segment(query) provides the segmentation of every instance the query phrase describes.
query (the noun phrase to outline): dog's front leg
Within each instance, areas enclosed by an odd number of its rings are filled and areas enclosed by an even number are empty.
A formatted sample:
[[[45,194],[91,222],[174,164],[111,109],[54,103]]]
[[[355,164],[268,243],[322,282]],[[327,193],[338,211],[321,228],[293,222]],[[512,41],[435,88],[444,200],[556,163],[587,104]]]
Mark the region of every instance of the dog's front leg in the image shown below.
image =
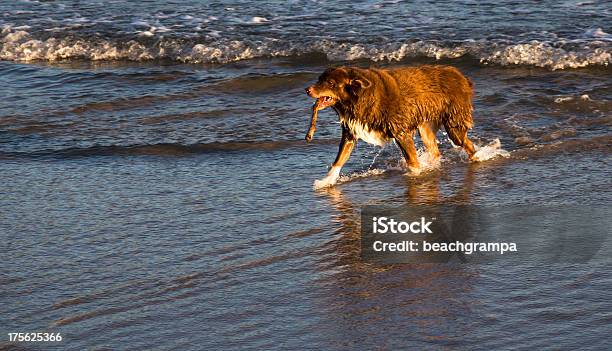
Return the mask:
[[[339,148],[338,154],[328,173],[326,177],[320,180],[316,180],[314,183],[314,189],[318,189],[334,185],[339,177],[341,168],[342,168],[349,158],[353,150],[356,143],[356,138],[352,135],[348,129],[343,126],[342,131],[342,137]]]

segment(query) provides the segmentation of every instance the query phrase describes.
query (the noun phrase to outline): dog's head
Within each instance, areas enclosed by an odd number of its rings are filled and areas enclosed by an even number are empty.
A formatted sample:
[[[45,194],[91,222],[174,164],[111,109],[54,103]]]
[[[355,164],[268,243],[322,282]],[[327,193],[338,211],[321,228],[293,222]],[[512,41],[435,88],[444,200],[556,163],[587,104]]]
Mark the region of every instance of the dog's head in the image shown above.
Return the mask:
[[[371,83],[362,73],[355,69],[343,67],[337,68],[329,68],[319,77],[317,83],[306,88],[306,92],[310,97],[320,99],[319,104],[321,109],[335,105],[336,103],[350,100],[358,96],[360,92],[369,87]]]

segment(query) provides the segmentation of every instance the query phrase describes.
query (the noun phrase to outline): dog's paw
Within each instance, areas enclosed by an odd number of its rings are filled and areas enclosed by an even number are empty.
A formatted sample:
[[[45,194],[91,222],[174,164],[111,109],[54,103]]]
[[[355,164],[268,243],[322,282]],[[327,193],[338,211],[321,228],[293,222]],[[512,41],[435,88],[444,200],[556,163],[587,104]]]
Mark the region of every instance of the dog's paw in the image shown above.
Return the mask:
[[[334,185],[339,177],[340,173],[340,167],[335,166],[337,167],[332,166],[328,173],[326,177],[320,180],[316,180],[313,185],[313,189],[316,190],[332,186]]]
[[[408,166],[408,173],[411,175],[418,176],[421,172],[422,171],[421,167],[417,166]]]
[[[324,178],[319,180],[315,180],[313,187],[314,190],[317,190],[333,186],[336,182],[337,178],[328,176]]]

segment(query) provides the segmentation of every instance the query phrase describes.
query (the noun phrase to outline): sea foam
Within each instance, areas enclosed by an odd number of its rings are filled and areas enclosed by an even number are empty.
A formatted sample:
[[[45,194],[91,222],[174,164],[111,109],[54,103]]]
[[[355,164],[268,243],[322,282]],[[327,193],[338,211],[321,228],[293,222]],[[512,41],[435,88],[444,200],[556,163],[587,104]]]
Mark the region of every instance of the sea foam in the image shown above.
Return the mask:
[[[225,38],[222,32],[211,29],[209,33],[191,37],[175,37],[166,33],[171,29],[161,26],[147,26],[131,36],[115,39],[100,37],[83,37],[58,34],[54,37],[42,36],[26,31],[24,27],[15,28],[4,24],[0,36],[0,59],[15,61],[51,61],[77,59],[100,60],[119,60],[140,61],[162,59],[188,63],[225,63],[262,57],[286,57],[322,53],[331,61],[348,61],[365,59],[376,62],[397,61],[418,57],[426,57],[438,60],[468,57],[477,60],[482,64],[513,65],[525,65],[549,68],[554,70],[599,65],[607,66],[612,60],[612,53],[605,41],[593,42],[586,39],[584,43],[573,43],[565,45],[565,41],[553,42],[533,41],[526,43],[505,43],[483,40],[474,40],[455,42],[424,41],[394,42],[380,44],[364,43],[352,43],[326,39],[287,42],[272,38],[254,41]],[[605,38],[604,31],[594,31],[591,37]],[[254,17],[251,23],[266,23],[266,18]]]

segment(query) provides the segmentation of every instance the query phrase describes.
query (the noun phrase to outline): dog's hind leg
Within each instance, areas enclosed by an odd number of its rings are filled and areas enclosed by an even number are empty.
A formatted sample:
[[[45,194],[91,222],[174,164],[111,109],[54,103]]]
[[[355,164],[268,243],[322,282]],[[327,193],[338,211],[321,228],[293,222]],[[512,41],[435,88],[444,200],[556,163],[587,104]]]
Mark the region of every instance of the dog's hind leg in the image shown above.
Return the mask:
[[[318,189],[334,185],[339,177],[340,171],[343,166],[349,158],[353,150],[356,143],[356,139],[344,126],[342,129],[342,138],[340,144],[338,153],[336,158],[326,177],[320,180],[316,180],[314,183],[314,189]]]
[[[417,174],[420,172],[420,165],[418,159],[415,145],[413,140],[413,136],[414,132],[401,132],[397,135],[393,135],[396,141],[401,150],[406,161],[408,167],[411,172]]]
[[[453,127],[445,123],[445,128],[447,132],[449,137],[455,145],[462,146],[467,153],[471,161],[475,153],[475,149],[473,144],[467,135],[468,129],[461,127]]]
[[[425,122],[418,126],[419,134],[428,152],[433,158],[437,160],[440,156],[440,154],[437,143],[436,134],[437,128],[434,129],[434,127],[430,122]]]

